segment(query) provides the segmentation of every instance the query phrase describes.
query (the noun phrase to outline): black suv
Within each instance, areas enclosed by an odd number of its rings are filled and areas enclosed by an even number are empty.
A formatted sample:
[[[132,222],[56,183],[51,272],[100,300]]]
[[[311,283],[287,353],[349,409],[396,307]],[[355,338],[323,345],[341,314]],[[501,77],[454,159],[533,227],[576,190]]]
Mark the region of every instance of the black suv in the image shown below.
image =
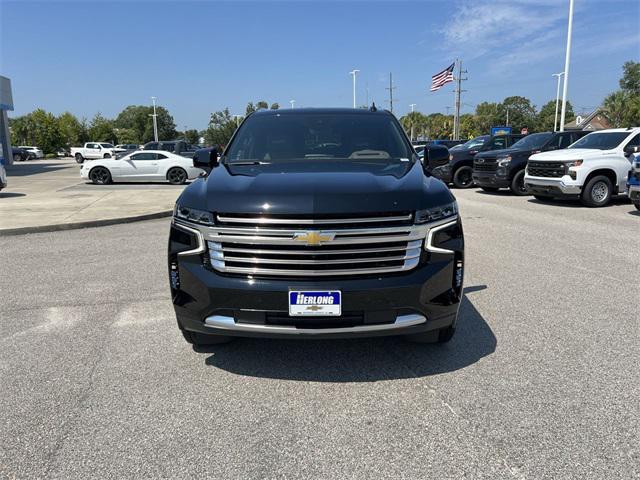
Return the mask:
[[[179,155],[187,157],[192,158],[199,147],[194,146],[182,140],[177,140],[173,141],[169,141],[151,142],[146,143],[143,147],[144,150],[161,150],[170,152]]]
[[[168,261],[171,294],[179,326],[187,342],[194,344],[222,343],[236,336],[329,338],[392,335],[406,335],[418,342],[447,342],[453,335],[462,294],[463,272],[463,234],[456,201],[449,189],[422,165],[397,119],[390,112],[364,109],[319,109],[261,110],[246,117],[220,157],[215,149],[201,149],[194,158],[194,165],[210,172],[189,185],[177,200],[170,231]]]
[[[485,191],[495,192],[500,188],[509,188],[515,195],[525,195],[530,194],[524,184],[525,169],[528,159],[532,154],[552,150],[564,149],[590,132],[576,131],[568,132],[546,132],[531,134],[514,143],[510,149],[481,152],[474,157],[473,174],[473,181]]]
[[[452,183],[458,188],[468,188],[474,185],[472,176],[473,168],[473,159],[476,154],[483,151],[505,149],[509,147],[524,136],[519,134],[496,135],[485,135],[477,137],[451,150],[449,161],[443,165],[435,167],[432,171],[433,175],[441,179],[447,183]]]

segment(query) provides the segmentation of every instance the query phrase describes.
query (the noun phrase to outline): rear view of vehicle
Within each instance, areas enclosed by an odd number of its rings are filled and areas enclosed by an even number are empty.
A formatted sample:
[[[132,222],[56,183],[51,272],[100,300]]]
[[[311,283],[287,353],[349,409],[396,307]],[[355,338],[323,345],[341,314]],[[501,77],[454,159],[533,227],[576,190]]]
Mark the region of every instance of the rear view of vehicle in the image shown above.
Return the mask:
[[[207,178],[199,178],[183,191],[177,202],[170,232],[168,259],[171,293],[179,327],[187,341],[195,344],[220,343],[236,336],[295,338],[333,338],[390,335],[405,335],[422,342],[447,342],[453,335],[462,294],[464,252],[462,228],[455,199],[447,187],[424,169],[396,118],[388,112],[353,109],[294,109],[283,111],[257,111],[243,122],[220,159],[214,149],[199,150],[193,164],[211,170]]]
[[[640,144],[640,128],[612,129],[593,132],[582,138],[564,150],[545,152],[531,156],[527,164],[525,184],[528,189],[539,201],[557,197],[578,197],[585,206],[600,207],[608,205],[613,195],[626,193],[628,175],[635,150]]]

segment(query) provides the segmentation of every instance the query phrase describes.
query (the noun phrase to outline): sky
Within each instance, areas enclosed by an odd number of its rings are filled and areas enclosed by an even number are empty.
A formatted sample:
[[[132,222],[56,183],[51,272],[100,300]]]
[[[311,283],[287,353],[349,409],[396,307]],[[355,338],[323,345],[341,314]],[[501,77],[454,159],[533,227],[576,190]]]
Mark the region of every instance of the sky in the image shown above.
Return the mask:
[[[288,108],[293,98],[296,107],[352,106],[352,70],[357,68],[357,104],[369,101],[388,109],[389,72],[393,72],[395,114],[399,116],[410,111],[410,104],[423,113],[452,112],[454,96],[452,83],[430,94],[430,78],[460,57],[468,80],[463,82],[462,113],[472,112],[481,101],[502,101],[506,96],[519,95],[529,98],[538,108],[556,96],[556,79],[551,75],[564,69],[569,0],[332,1],[99,1],[58,1],[0,0],[0,73],[12,79],[16,117],[40,107],[57,114],[67,111],[87,119],[98,113],[113,118],[128,104],[150,104],[152,95],[173,114],[178,129],[206,128],[211,112],[228,107],[232,114],[243,114],[248,101],[266,100]],[[607,94],[617,89],[624,61],[640,59],[640,0],[576,0],[568,97],[577,112],[593,110]]]

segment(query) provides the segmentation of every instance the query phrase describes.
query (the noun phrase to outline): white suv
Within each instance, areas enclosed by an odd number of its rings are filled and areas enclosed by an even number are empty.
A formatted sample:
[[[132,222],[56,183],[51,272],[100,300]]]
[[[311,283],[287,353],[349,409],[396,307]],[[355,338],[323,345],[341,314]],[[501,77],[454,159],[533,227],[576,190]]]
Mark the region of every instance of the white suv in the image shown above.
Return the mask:
[[[565,196],[579,196],[584,206],[599,207],[607,205],[613,195],[626,193],[627,179],[636,146],[640,146],[640,127],[626,129],[611,129],[594,132],[587,135],[563,150],[550,151],[533,155],[528,160],[524,182],[529,191],[539,200]]]
[[[44,155],[43,151],[39,148],[35,146],[20,146],[17,148],[21,148],[28,151],[33,158],[39,159],[44,158]]]

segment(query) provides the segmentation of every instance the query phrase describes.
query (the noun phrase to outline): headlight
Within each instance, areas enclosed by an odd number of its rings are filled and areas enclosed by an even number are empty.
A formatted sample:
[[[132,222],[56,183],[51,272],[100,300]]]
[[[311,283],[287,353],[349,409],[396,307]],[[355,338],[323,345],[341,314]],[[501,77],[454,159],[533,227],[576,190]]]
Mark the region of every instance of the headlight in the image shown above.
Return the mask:
[[[415,223],[419,224],[431,222],[447,218],[456,216],[458,212],[457,202],[452,202],[452,203],[441,206],[423,210],[416,211],[416,218]]]
[[[498,166],[505,167],[510,165],[512,158],[511,156],[505,156],[507,157],[498,158]]]
[[[579,160],[572,160],[564,163],[567,168],[572,167],[577,167],[582,165],[583,161],[582,159],[577,159]]]
[[[206,225],[214,225],[213,213],[188,207],[183,206],[177,203],[174,209],[174,217],[185,220]]]

